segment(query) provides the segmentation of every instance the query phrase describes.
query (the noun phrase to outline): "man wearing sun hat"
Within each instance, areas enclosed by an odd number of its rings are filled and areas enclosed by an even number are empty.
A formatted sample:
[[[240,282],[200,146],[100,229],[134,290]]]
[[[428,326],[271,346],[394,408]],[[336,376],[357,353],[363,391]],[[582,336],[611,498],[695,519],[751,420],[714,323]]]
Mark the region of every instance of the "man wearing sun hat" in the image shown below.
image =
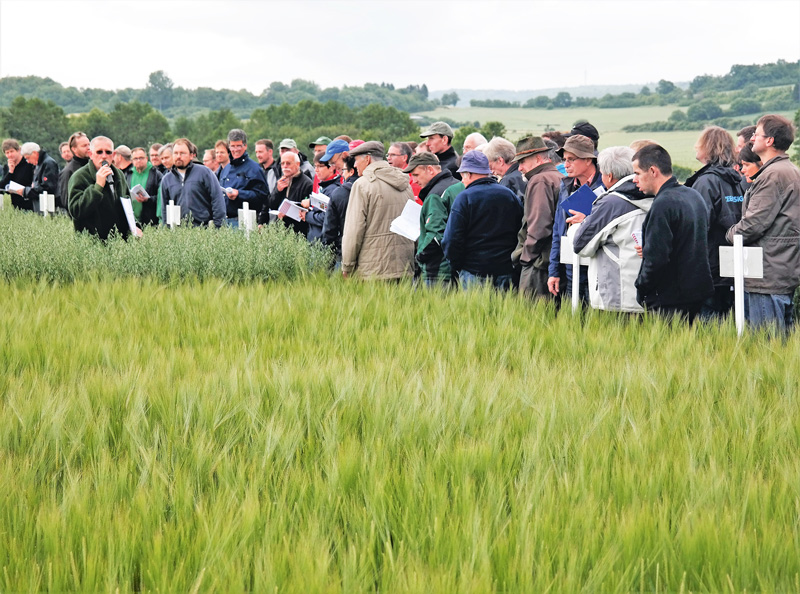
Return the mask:
[[[550,295],[547,286],[548,272],[554,217],[563,176],[557,169],[550,157],[550,149],[542,137],[527,137],[518,142],[513,162],[519,164],[519,170],[527,181],[524,199],[524,214],[518,236],[517,246],[512,255],[512,261],[521,265],[519,286],[520,294],[531,297],[546,297]]]
[[[454,199],[442,241],[443,252],[458,275],[461,286],[464,290],[487,282],[499,289],[508,289],[512,286],[513,272],[511,255],[517,244],[517,234],[523,213],[523,208],[514,192],[498,183],[491,175],[488,159],[481,151],[470,151],[464,155],[459,169],[465,189]]]
[[[433,123],[424,131],[420,135],[421,138],[425,138],[430,152],[435,154],[439,160],[443,169],[449,169],[455,178],[460,180],[461,178],[458,172],[458,155],[451,145],[454,133],[451,127],[445,122],[439,121]]]
[[[568,224],[567,220],[575,213],[566,212],[562,206],[563,202],[583,185],[587,185],[598,196],[604,192],[601,173],[596,164],[597,158],[593,142],[591,138],[578,134],[568,137],[562,149],[564,161],[568,177],[562,180],[554,221],[549,267],[548,290],[555,296],[559,295],[564,288],[561,282],[562,272],[566,281],[566,293],[571,295],[572,281],[572,266],[564,266],[560,262],[562,236],[566,235]],[[580,266],[581,277],[579,289],[581,301],[589,303],[588,284],[588,267]]]

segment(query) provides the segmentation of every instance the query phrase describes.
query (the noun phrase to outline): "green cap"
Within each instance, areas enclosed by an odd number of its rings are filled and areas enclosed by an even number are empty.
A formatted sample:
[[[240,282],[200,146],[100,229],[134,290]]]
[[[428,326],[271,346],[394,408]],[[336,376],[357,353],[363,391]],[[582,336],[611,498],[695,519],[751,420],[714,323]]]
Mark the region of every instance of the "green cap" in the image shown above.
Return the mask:
[[[320,145],[324,145],[326,146],[332,142],[333,141],[329,138],[324,136],[322,136],[310,143],[309,142],[308,149],[312,149],[316,146]]]
[[[440,162],[438,158],[435,154],[426,151],[412,156],[407,166],[403,171],[405,173],[409,173],[419,166],[440,166]]]
[[[454,134],[453,130],[447,123],[440,121],[431,124],[428,129],[421,133],[419,137],[425,138],[434,135],[438,135],[447,136],[453,138]]]

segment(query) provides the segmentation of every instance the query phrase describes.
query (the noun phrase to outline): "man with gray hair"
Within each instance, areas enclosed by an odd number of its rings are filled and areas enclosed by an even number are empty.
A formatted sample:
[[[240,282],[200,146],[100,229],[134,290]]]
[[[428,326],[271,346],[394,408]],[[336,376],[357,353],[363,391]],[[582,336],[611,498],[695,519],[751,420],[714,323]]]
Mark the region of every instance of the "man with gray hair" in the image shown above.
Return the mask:
[[[473,132],[466,137],[463,143],[463,148],[462,155],[472,150],[476,149],[480,146],[488,143],[488,142],[484,135],[478,132]]]
[[[567,233],[573,238],[573,248],[583,256],[590,258],[588,270],[590,303],[593,308],[610,311],[637,312],[643,311],[636,299],[636,289],[634,284],[641,266],[641,259],[636,250],[636,237],[641,237],[642,226],[653,202],[653,197],[643,194],[633,181],[633,149],[623,146],[615,146],[602,150],[598,156],[598,167],[602,176],[603,185],[609,189],[594,202],[592,210],[588,216],[578,212],[566,221],[573,224]]]
[[[513,263],[519,264],[521,268],[519,286],[520,294],[528,297],[549,298],[550,294],[547,287],[548,271],[555,212],[563,176],[557,170],[550,157],[551,150],[544,139],[540,137],[528,137],[522,139],[517,145],[513,161],[527,181],[523,204],[522,224],[518,234],[517,246],[511,257]]]
[[[361,278],[397,280],[407,276],[413,268],[414,242],[400,235],[389,231],[392,221],[401,214],[407,202],[413,198],[408,175],[384,161],[384,145],[377,141],[368,141],[354,148],[350,153],[360,177],[354,184],[350,196],[342,239],[342,272],[345,277],[357,274]]]
[[[54,159],[47,154],[37,143],[27,142],[22,145],[21,152],[23,157],[34,169],[33,180],[31,186],[22,189],[17,192],[33,204],[34,211],[39,212],[39,196],[45,192],[55,196],[58,201],[59,190],[58,183],[59,175],[58,166]]]
[[[526,183],[519,169],[519,162],[514,160],[516,150],[514,145],[509,141],[501,137],[494,137],[488,144],[483,152],[487,157],[493,174],[501,185],[510,189],[517,195],[521,202],[523,202],[526,188]]]
[[[238,227],[238,210],[243,208],[244,202],[248,202],[250,210],[260,211],[270,195],[263,172],[259,164],[249,158],[247,151],[247,137],[244,131],[240,129],[231,129],[227,135],[228,146],[231,156],[231,162],[219,173],[219,180],[227,199],[227,216],[228,224],[233,227]]]
[[[284,199],[294,202],[299,203],[310,195],[313,190],[313,183],[311,179],[300,171],[301,161],[299,155],[293,151],[284,151],[280,156],[280,165],[283,175],[277,180],[275,188],[272,192],[268,201],[266,201],[258,217],[259,225],[269,223],[271,219],[269,210],[278,211]],[[292,227],[294,231],[307,238],[308,232],[308,224],[303,220],[299,221],[284,218],[284,214],[279,214],[277,218]]]
[[[114,144],[108,137],[98,136],[91,140],[89,163],[75,172],[69,183],[69,211],[73,218],[74,229],[78,232],[86,231],[105,241],[113,230],[126,239],[131,232],[120,198],[129,197],[129,189],[123,173],[109,162],[114,151]]]

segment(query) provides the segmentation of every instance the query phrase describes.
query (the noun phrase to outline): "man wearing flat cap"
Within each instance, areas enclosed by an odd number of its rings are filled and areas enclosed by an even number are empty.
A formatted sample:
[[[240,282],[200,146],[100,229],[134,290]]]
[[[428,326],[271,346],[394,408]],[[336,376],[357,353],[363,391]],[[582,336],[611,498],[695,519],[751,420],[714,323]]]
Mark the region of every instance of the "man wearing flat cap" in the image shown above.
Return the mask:
[[[525,296],[542,298],[551,296],[548,290],[547,283],[555,213],[563,176],[557,169],[551,158],[550,149],[542,137],[528,137],[521,140],[517,145],[513,163],[519,164],[519,170],[527,181],[524,199],[524,214],[518,236],[517,246],[512,255],[512,261],[519,264],[521,268],[519,287],[520,293]]]
[[[350,153],[360,177],[353,185],[348,204],[342,240],[342,272],[345,277],[356,275],[362,278],[399,279],[409,274],[413,268],[414,242],[390,231],[391,222],[401,214],[408,200],[414,200],[408,176],[400,170],[389,165],[384,159],[385,149],[381,142],[370,140],[353,149]]]
[[[443,251],[458,275],[462,289],[468,289],[476,285],[489,284],[499,289],[508,289],[512,286],[513,272],[511,255],[517,243],[517,234],[523,213],[523,208],[514,192],[502,186],[492,177],[487,157],[479,151],[470,151],[464,155],[459,169],[465,188],[454,200],[442,242]]]
[[[459,183],[447,169],[443,170],[437,157],[433,153],[425,152],[413,156],[403,172],[410,174],[411,178],[421,187],[419,197],[423,202],[420,217],[420,234],[417,243],[416,259],[421,269],[423,282],[428,286],[439,284],[449,285],[452,279],[451,268],[443,253],[441,243],[449,214],[451,203],[442,199],[448,187]]]
[[[438,121],[433,123],[424,131],[420,135],[421,138],[425,138],[430,152],[436,155],[440,162],[443,169],[449,169],[455,178],[459,180],[462,178],[458,172],[458,155],[451,145],[454,133],[451,127],[445,122]]]
[[[548,288],[551,294],[558,296],[564,288],[562,281],[562,275],[566,283],[566,293],[571,296],[572,286],[572,267],[560,264],[561,246],[562,236],[566,235],[568,226],[575,212],[566,212],[562,205],[565,200],[586,184],[598,196],[604,192],[601,173],[596,165],[596,156],[593,141],[588,137],[579,134],[568,137],[562,150],[567,177],[562,180],[554,221],[549,267]],[[581,301],[589,303],[588,284],[588,268],[581,265],[579,290]]]

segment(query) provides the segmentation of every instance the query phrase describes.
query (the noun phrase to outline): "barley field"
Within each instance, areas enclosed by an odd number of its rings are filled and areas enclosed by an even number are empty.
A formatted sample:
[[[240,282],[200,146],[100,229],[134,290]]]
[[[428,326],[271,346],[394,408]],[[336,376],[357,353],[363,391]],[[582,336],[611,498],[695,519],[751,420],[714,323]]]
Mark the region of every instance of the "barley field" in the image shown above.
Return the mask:
[[[754,333],[737,340],[733,324],[694,327],[588,312],[578,316],[489,291],[462,294],[344,280],[310,268],[301,274],[236,282],[228,278],[99,272],[62,279],[35,274],[38,263],[0,283],[0,591],[171,592],[691,592],[797,591],[800,587],[800,430],[796,334],[783,341]]]

